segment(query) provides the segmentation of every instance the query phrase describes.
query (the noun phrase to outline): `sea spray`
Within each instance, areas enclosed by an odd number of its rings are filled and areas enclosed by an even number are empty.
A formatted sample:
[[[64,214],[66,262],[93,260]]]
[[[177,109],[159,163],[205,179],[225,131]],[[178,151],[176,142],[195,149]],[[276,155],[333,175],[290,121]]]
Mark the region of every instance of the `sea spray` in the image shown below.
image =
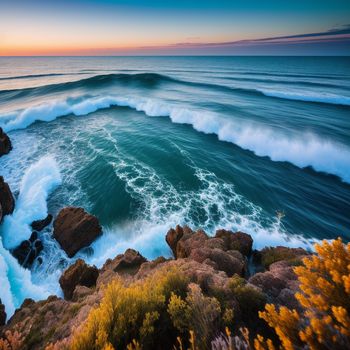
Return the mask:
[[[12,249],[19,245],[24,240],[29,238],[31,233],[30,224],[35,220],[44,219],[47,215],[47,198],[52,191],[61,183],[61,177],[59,169],[55,159],[51,156],[44,156],[28,168],[21,182],[20,191],[13,214],[5,217],[1,229],[3,244],[6,249]]]

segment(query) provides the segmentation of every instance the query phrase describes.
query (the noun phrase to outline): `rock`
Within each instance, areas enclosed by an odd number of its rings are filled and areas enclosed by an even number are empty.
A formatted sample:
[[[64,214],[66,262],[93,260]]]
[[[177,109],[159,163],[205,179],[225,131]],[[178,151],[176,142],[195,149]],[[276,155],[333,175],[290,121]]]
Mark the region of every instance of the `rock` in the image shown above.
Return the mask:
[[[190,256],[192,250],[198,248],[204,247],[206,242],[209,238],[204,231],[198,230],[200,231],[188,233],[186,234],[178,241],[176,251],[176,258],[185,258]]]
[[[138,252],[132,249],[127,249],[124,254],[119,254],[113,259],[108,259],[100,270],[100,274],[98,280],[97,285],[107,284],[112,279],[116,276],[116,273],[123,276],[123,279],[128,279],[135,275],[139,270],[142,265],[148,261]],[[160,264],[163,260],[161,258],[159,262]]]
[[[0,327],[4,326],[6,323],[6,321],[7,315],[5,311],[5,307],[0,298]]]
[[[76,286],[81,285],[79,286],[91,287],[95,285],[99,274],[98,269],[94,266],[87,265],[84,260],[78,259],[74,264],[64,271],[59,280],[59,282],[64,294],[64,298],[67,300],[71,299]]]
[[[249,255],[253,241],[249,235],[242,233],[233,234],[231,231],[224,231],[218,232],[216,237],[209,237],[202,229],[195,232],[187,227],[178,226],[174,229],[169,230],[166,236],[166,240],[173,252],[176,259],[189,258],[198,262],[207,264],[217,270],[226,272],[229,277],[235,274],[235,273],[244,276],[247,270],[247,259],[242,255],[240,251],[234,249],[239,248]]]
[[[166,237],[166,241],[169,246],[171,249],[175,258],[176,258],[176,249],[178,241],[183,237],[184,231],[183,233],[183,228],[179,225],[177,225],[175,229],[172,229],[172,228],[167,232]]]
[[[269,271],[257,273],[248,279],[250,283],[260,288],[269,297],[269,301],[274,303],[274,304],[287,306],[293,308],[300,307],[295,297],[295,294],[298,289],[299,283],[292,267],[288,261],[279,261],[270,265]]]
[[[40,239],[38,239],[38,234],[34,231],[31,235],[30,239],[28,240],[23,241],[19,246],[12,251],[12,255],[18,260],[19,264],[26,268],[27,268],[31,267],[33,263],[43,249],[43,245]]]
[[[249,278],[248,282],[258,287],[265,293],[269,295],[274,298],[278,296],[282,289],[286,288],[286,281],[274,276],[270,271],[266,271],[268,272],[261,273],[257,273],[251,277]]]
[[[31,225],[32,229],[36,231],[41,231],[47,226],[50,224],[53,218],[54,217],[50,214],[49,213],[45,219],[33,221]]]
[[[140,253],[132,249],[127,249],[123,255],[122,255],[119,260],[118,258],[116,264],[113,270],[116,272],[132,272],[136,269],[137,271],[141,264],[147,261]]]
[[[192,250],[190,255],[190,259],[201,263],[205,263],[213,267],[217,270],[226,272],[229,277],[235,274],[242,276],[245,274],[245,261],[243,257],[239,252],[235,251],[238,255],[232,254],[216,248],[212,249],[208,248],[199,248]]]
[[[0,157],[3,155],[8,154],[12,148],[11,140],[9,139],[8,135],[4,132],[2,128],[0,126]]]
[[[0,176],[0,205],[2,214],[0,216],[0,222],[3,216],[12,214],[15,205],[15,201],[9,186],[4,180],[2,176]]]
[[[236,250],[243,254],[244,255],[249,257],[252,252],[252,250],[253,240],[251,236],[245,233],[239,231],[234,233],[232,231],[228,231],[223,229],[216,231],[215,237],[223,239],[224,242],[226,247],[226,250]]]
[[[96,238],[102,234],[102,229],[97,218],[94,216],[86,212],[83,208],[71,207],[66,207],[60,211],[53,224],[54,229],[53,236],[59,243],[69,257],[73,257],[81,248],[89,246]]]

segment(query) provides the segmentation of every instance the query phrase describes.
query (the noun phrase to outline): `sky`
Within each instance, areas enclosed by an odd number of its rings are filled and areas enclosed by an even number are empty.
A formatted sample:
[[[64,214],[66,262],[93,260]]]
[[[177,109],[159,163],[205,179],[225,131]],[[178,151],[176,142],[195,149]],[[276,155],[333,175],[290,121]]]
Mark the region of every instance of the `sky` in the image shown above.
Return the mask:
[[[171,0],[98,0],[0,0],[0,56],[63,55],[350,55],[350,0],[345,0],[245,0]]]

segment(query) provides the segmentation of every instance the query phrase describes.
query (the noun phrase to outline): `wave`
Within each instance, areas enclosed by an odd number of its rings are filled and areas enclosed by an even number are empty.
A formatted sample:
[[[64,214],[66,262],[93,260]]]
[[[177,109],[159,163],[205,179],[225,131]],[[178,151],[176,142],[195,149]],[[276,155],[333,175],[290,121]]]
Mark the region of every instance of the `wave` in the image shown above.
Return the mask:
[[[22,180],[20,187],[20,192],[16,202],[15,209],[12,215],[5,216],[1,229],[4,247],[7,249],[12,249],[16,247],[24,240],[28,239],[32,232],[30,225],[33,221],[45,218],[48,213],[46,200],[49,195],[61,182],[61,176],[56,161],[50,156],[45,156],[28,168]]]
[[[266,89],[259,89],[265,96],[278,98],[283,99],[301,101],[319,103],[334,104],[339,105],[350,106],[350,97],[327,93],[316,93],[310,92],[304,93],[306,92],[290,91],[278,91]]]
[[[90,97],[73,102],[69,99],[43,104],[0,117],[0,125],[6,132],[18,129],[24,129],[36,121],[51,121],[59,117],[70,114],[78,116],[83,116],[101,109],[117,106],[129,107],[143,112],[147,115],[156,117],[167,116],[175,123],[192,125],[195,130],[209,134],[216,134],[220,140],[230,142],[253,152],[258,156],[266,156],[275,161],[287,161],[301,168],[311,166],[314,170],[339,176],[344,181],[350,183],[350,150],[347,146],[328,140],[322,139],[311,133],[304,133],[296,136],[284,134],[270,128],[256,126],[232,121],[215,114],[199,110],[191,110],[177,107],[156,100],[127,97],[107,96],[103,97]]]
[[[189,81],[180,79],[157,73],[142,73],[130,74],[122,73],[116,74],[109,74],[97,75],[79,80],[28,88],[7,90],[1,90],[0,95],[8,95],[7,97],[12,99],[29,95],[38,95],[50,93],[66,91],[71,89],[84,88],[99,88],[115,84],[138,86],[145,88],[156,88],[160,83],[169,82],[183,85],[214,89],[218,91],[251,94],[258,96],[316,103],[330,104],[350,106],[350,97],[341,95],[320,93],[308,91],[282,91],[265,88],[249,88],[237,86],[229,86],[217,84]]]
[[[31,272],[21,267],[13,256],[4,248],[0,236],[0,281],[1,285],[0,292],[0,298],[5,307],[7,318],[11,317],[15,311],[15,309],[19,307],[25,298],[31,298],[35,300],[40,300],[50,296],[50,292],[43,287],[35,285],[31,280]]]
[[[70,74],[62,73],[52,73],[48,74],[34,74],[17,76],[1,77],[0,76],[0,81],[3,80],[11,80],[24,79],[37,78],[42,77],[46,77],[61,76],[68,75]]]
[[[31,298],[35,300],[43,299],[49,296],[53,290],[46,285],[46,279],[42,279],[40,285],[34,284],[32,281],[31,271],[20,266],[17,261],[10,253],[7,249],[15,248],[23,240],[28,239],[31,233],[30,224],[33,220],[42,219],[47,215],[47,206],[46,201],[48,194],[61,182],[59,171],[56,163],[52,157],[45,156],[28,168],[22,180],[20,188],[20,193],[13,214],[5,217],[1,226],[0,249],[0,298],[4,304],[7,314],[9,318],[21,304],[25,298]]]
[[[20,89],[1,90],[0,94],[16,93],[21,95],[34,93],[37,94],[64,91],[68,89],[87,87],[88,88],[105,86],[113,83],[141,85],[149,88],[150,87],[155,86],[163,81],[176,81],[178,80],[165,75],[154,73],[138,73],[134,74],[118,73],[120,74],[113,73],[111,74],[106,74],[98,75],[73,81],[64,82],[62,83],[50,84],[37,87],[32,87]]]

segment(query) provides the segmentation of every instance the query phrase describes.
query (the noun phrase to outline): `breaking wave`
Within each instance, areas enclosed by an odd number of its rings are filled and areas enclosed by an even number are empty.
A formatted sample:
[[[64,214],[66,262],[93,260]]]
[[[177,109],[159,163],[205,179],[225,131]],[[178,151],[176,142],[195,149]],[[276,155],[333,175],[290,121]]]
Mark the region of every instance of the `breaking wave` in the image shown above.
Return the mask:
[[[69,99],[56,101],[35,106],[16,112],[0,116],[0,125],[6,132],[18,129],[24,129],[36,121],[51,121],[59,117],[71,114],[78,116],[83,116],[101,109],[117,106],[129,107],[153,117],[167,116],[175,123],[192,125],[195,130],[209,134],[216,134],[220,140],[233,143],[244,149],[252,151],[258,156],[267,156],[273,161],[287,161],[301,168],[311,166],[314,170],[339,176],[344,181],[350,183],[350,149],[344,145],[330,140],[322,139],[311,133],[305,133],[293,136],[284,134],[271,128],[257,126],[234,121],[209,112],[175,107],[169,104],[156,100],[127,97],[107,96],[103,97],[89,97],[73,101]]]

